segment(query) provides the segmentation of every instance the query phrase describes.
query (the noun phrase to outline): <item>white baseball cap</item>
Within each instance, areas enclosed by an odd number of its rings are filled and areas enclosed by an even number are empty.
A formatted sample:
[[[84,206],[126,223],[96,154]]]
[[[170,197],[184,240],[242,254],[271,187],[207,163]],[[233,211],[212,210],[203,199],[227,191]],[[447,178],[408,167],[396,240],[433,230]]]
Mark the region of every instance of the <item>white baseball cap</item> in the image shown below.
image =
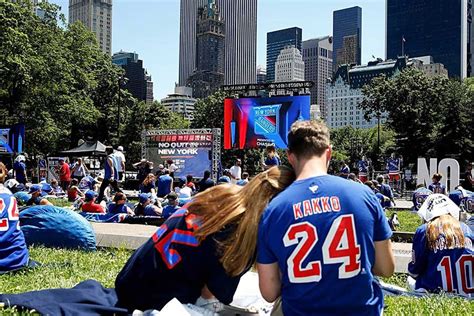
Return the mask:
[[[123,146],[118,146],[117,149],[119,151],[123,151],[124,150]]]
[[[425,201],[422,205],[417,213],[422,218],[427,222],[439,216],[449,214],[455,218],[459,220],[459,216],[460,208],[450,199],[446,196],[442,194],[432,194],[427,197]]]

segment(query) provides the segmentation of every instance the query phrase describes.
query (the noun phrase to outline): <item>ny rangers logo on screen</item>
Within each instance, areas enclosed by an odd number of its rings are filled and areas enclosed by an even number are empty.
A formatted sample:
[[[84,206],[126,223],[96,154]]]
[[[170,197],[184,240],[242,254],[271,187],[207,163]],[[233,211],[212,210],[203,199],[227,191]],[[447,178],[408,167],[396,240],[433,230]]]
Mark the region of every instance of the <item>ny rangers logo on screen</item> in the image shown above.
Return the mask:
[[[254,130],[255,134],[260,135],[265,135],[274,134],[278,133],[279,119],[279,112],[281,104],[264,106],[254,108],[254,112],[255,122]]]

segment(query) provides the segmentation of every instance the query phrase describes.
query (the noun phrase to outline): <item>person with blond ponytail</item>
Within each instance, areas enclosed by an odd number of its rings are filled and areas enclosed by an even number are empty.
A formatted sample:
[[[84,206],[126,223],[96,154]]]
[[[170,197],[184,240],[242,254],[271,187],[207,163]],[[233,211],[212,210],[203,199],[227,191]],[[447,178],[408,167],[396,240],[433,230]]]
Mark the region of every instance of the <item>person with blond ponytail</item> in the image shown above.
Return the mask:
[[[441,291],[455,293],[470,298],[474,298],[474,254],[472,243],[474,236],[469,227],[463,223],[459,222],[459,207],[443,194],[431,194],[425,201],[418,212],[426,223],[417,228],[413,241],[412,260],[409,264],[408,269],[410,275],[408,283],[412,289],[419,291],[425,291],[437,293]]]
[[[182,304],[190,303],[216,311],[232,301],[241,276],[255,264],[258,225],[262,212],[272,198],[292,183],[295,178],[294,172],[288,167],[274,167],[256,176],[244,187],[233,185],[220,185],[209,189],[195,196],[192,201],[173,214],[144,245],[133,254],[117,277],[115,283],[118,300],[118,306],[126,308],[130,311],[136,310],[160,309],[173,298],[177,298]]]

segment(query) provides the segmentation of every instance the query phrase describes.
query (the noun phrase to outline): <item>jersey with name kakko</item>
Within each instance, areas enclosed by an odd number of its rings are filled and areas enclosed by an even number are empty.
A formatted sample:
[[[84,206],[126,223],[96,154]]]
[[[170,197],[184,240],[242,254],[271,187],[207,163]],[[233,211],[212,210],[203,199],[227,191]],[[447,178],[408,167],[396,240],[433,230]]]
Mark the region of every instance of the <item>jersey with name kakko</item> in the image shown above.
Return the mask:
[[[379,286],[375,283],[372,271],[375,261],[374,242],[389,239],[392,234],[381,206],[374,193],[366,186],[337,177],[328,175],[315,177],[296,181],[272,200],[262,216],[259,227],[257,262],[263,264],[278,263],[282,276],[282,307],[285,315],[306,315],[344,313],[367,315],[378,315],[383,307],[383,295]]]
[[[463,248],[447,249],[442,247],[444,236],[440,235],[437,242],[441,245],[439,250],[436,251],[428,249],[426,234],[427,224],[424,224],[417,228],[413,241],[412,256],[412,261],[409,263],[408,270],[411,275],[416,278],[416,289],[424,289],[430,292],[438,292],[442,290],[447,292],[456,293],[463,296],[473,298],[474,296],[474,282],[473,278],[474,256],[474,252],[472,246],[474,236],[469,227],[463,223],[460,223],[465,239],[465,244]]]

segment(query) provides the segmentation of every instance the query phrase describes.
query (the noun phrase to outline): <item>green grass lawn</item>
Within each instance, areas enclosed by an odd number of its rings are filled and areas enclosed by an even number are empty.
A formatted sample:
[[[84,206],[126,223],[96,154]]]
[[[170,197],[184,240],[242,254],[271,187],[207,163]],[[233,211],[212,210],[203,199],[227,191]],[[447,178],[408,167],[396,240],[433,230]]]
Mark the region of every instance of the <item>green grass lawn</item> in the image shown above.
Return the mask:
[[[61,287],[69,288],[86,279],[96,279],[106,287],[113,287],[115,278],[132,252],[126,250],[114,249],[89,252],[48,249],[40,247],[32,247],[30,251],[32,259],[39,261],[44,265],[35,269],[26,270],[9,275],[0,275],[0,292],[5,293],[19,293],[27,291]],[[386,305],[385,315],[471,315],[474,308],[474,302],[461,299],[455,299],[439,296],[429,298],[419,299],[404,297],[387,297],[385,301]],[[406,275],[398,274],[384,281],[404,287]],[[0,315],[14,315],[18,313],[13,309],[0,310]]]
[[[387,217],[390,218],[390,217],[393,213],[397,213],[399,219],[400,225],[400,226],[397,231],[410,232],[415,232],[418,226],[422,225],[422,221],[421,219],[417,214],[410,211],[396,211],[388,209],[386,212]]]

